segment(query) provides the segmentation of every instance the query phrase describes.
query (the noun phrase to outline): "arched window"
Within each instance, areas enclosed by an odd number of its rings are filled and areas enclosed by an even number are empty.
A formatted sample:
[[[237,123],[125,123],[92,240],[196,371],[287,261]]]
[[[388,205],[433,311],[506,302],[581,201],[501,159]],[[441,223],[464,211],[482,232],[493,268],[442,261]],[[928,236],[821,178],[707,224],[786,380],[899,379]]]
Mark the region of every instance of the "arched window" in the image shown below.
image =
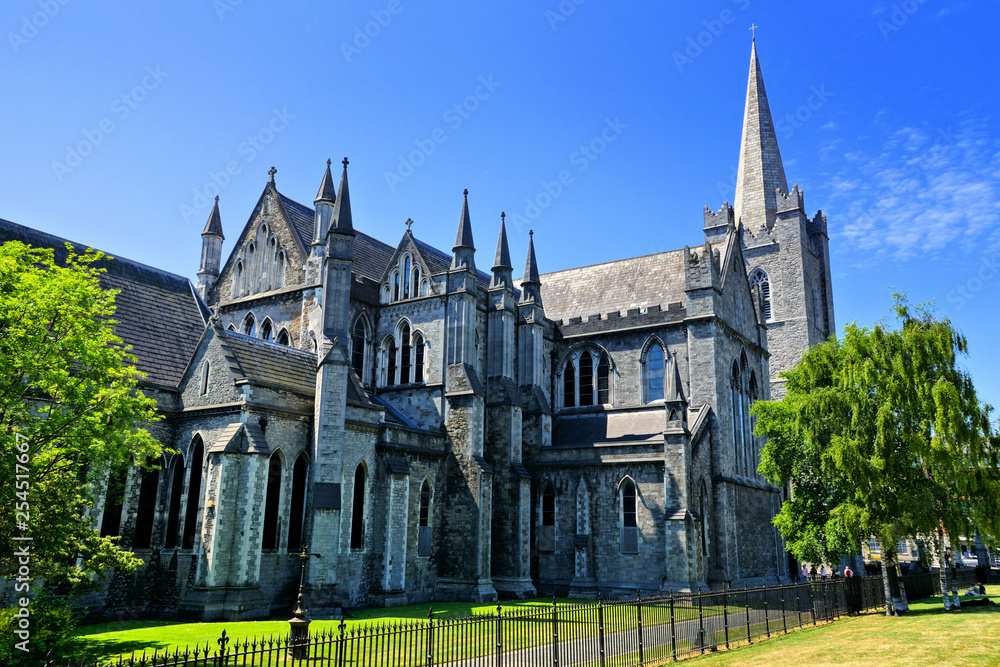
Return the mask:
[[[620,516],[621,534],[620,547],[621,553],[633,554],[638,552],[637,496],[636,487],[631,480],[626,479],[621,485],[620,492],[621,512]]]
[[[393,301],[398,301],[400,298],[400,280],[398,271],[392,274],[391,280],[393,285]]]
[[[351,549],[360,549],[364,547],[364,542],[365,528],[364,521],[365,517],[366,477],[366,472],[363,464],[358,464],[354,478],[351,536]]]
[[[276,288],[275,279],[277,271],[277,267],[278,251],[276,238],[272,236],[268,242],[267,270],[264,278],[266,282],[265,290],[270,290]]]
[[[411,352],[410,329],[407,323],[403,322],[400,328],[400,354],[401,358],[400,367],[400,384],[408,384],[410,381],[411,365]]]
[[[740,416],[740,426],[742,450],[743,468],[743,474],[747,476],[751,475],[750,466],[750,441],[751,437],[749,425],[749,400],[748,385],[750,376],[745,351],[741,351],[740,360],[741,369]]]
[[[170,495],[166,533],[164,543],[164,547],[168,549],[176,548],[177,544],[180,520],[181,497],[183,490],[184,464],[183,458],[177,457],[173,463],[173,469],[171,477]]]
[[[260,329],[260,338],[266,341],[271,341],[273,338],[273,328],[270,320],[266,318]]]
[[[577,354],[572,355],[566,362],[563,375],[563,407],[601,405],[611,403],[610,386],[610,361],[607,355],[599,350],[584,349]]]
[[[415,265],[413,268],[411,275],[411,292],[413,296],[418,296],[418,291],[420,287],[420,269]],[[420,296],[424,296],[421,293]]]
[[[200,388],[200,394],[205,396],[208,392],[210,373],[210,364],[207,360],[203,363],[202,370]]]
[[[202,475],[204,448],[201,438],[197,437],[193,447],[193,452],[189,461],[190,471],[186,512],[182,544],[182,548],[189,549],[194,548],[200,507]]]
[[[284,346],[290,346],[290,339],[287,330],[282,329],[279,333],[276,340],[277,343]]]
[[[273,454],[270,459],[266,489],[266,496],[263,529],[262,534],[262,549],[276,549],[278,541],[278,515],[281,485],[282,469],[282,464],[279,454]]]
[[[236,328],[234,324],[230,323],[227,328],[227,331],[234,332],[236,332]]]
[[[352,333],[352,367],[360,380],[365,382],[365,375],[367,343],[368,336],[365,318],[361,315],[357,320]]]
[[[249,336],[254,336],[256,331],[256,326],[254,317],[249,313],[244,321],[243,328],[243,333]]]
[[[555,495],[554,488],[551,482],[546,481],[543,485],[540,496],[540,529],[538,539],[538,551],[549,552],[555,551],[556,540],[555,535]]]
[[[285,254],[283,250],[279,250],[276,256],[273,283],[274,289],[278,289],[284,286],[285,270]]]
[[[393,386],[396,382],[396,344],[394,339],[390,337],[387,343],[386,356],[386,375],[385,382],[386,386]]]
[[[564,407],[576,407],[576,392],[575,369],[573,360],[569,359],[566,363],[563,375],[564,399]]]
[[[238,261],[236,266],[235,275],[231,290],[231,297],[234,299],[242,295],[244,276],[244,266],[242,261]]]
[[[303,452],[297,459],[293,469],[293,474],[288,531],[288,546],[289,550],[301,548],[302,543],[305,497],[308,468],[308,461],[306,456]]]
[[[772,320],[772,313],[771,290],[768,276],[763,269],[758,269],[751,274],[750,285],[752,291],[759,290],[760,297],[762,304],[763,318],[766,322]]]
[[[116,536],[120,535],[122,513],[126,483],[127,470],[122,468],[112,471],[109,475],[101,524],[101,537]]]
[[[594,405],[594,371],[593,358],[589,351],[584,350],[579,357],[579,405],[584,406]]]
[[[742,427],[743,423],[742,416],[743,404],[741,374],[738,362],[734,361],[732,366],[731,385],[731,402],[733,426],[733,435],[735,470],[737,474],[741,474],[743,466],[741,464],[742,460],[741,451],[743,439]]]
[[[135,531],[133,541],[133,548],[149,548],[151,544],[153,524],[155,516],[156,500],[159,481],[159,469],[143,469],[136,518]]]
[[[708,518],[707,514],[708,510],[708,502],[706,486],[704,481],[702,481],[699,497],[699,513],[701,520],[701,542],[702,554],[707,569],[708,548],[707,546]]]
[[[426,279],[420,280],[420,288],[419,295],[424,296],[428,295],[429,291],[429,283]],[[417,274],[419,275],[419,270],[417,270]]]
[[[251,243],[248,247],[246,255],[246,281],[245,279],[246,288],[243,294],[251,294],[256,292],[256,288],[258,275],[258,271],[255,244]]]
[[[410,281],[411,267],[411,261],[409,256],[406,256],[404,261],[403,278],[403,299],[410,299],[411,289]]]
[[[650,402],[664,399],[664,387],[665,357],[663,348],[657,343],[652,343],[649,348],[646,355],[644,371],[646,402]]]
[[[421,485],[418,524],[418,548],[417,553],[418,557],[429,557],[431,554],[432,534],[429,522],[431,498],[432,498],[431,489],[428,480],[425,479]]]
[[[750,452],[749,454],[751,470],[750,474],[754,476],[759,476],[758,470],[759,462],[759,445],[757,437],[754,434],[756,423],[756,416],[750,415],[748,409],[749,421],[748,428],[749,448]],[[748,391],[748,405],[753,405],[759,399],[756,375],[754,371],[751,370]]]
[[[424,342],[421,334],[415,333],[413,337],[414,365],[414,373],[413,382],[420,383],[424,382],[423,372],[424,352]]]

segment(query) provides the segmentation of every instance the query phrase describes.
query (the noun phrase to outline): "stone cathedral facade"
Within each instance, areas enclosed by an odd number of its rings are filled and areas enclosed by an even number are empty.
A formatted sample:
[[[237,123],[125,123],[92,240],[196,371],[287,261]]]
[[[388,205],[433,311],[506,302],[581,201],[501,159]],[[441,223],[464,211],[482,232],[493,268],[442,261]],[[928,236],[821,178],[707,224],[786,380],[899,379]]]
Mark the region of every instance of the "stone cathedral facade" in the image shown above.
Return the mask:
[[[205,228],[197,283],[123,259],[110,260],[106,282],[119,290],[119,333],[132,345],[165,418],[154,433],[177,454],[165,455],[158,471],[111,473],[106,502],[93,511],[101,534],[117,535],[148,563],[134,577],[116,576],[95,606],[111,616],[129,607],[141,613],[236,619],[288,612],[297,590],[301,547],[322,555],[307,568],[306,595],[314,615],[341,608],[447,599],[483,600],[556,594],[586,597],[782,579],[790,567],[772,520],[785,495],[755,472],[762,443],[753,437],[748,405],[783,392],[778,373],[835,330],[825,217],[808,217],[799,187],[788,189],[754,47],[752,52],[735,205],[704,211],[703,235],[692,229],[692,247],[545,274],[543,241],[530,240],[523,273],[515,273],[504,225],[473,225],[468,192],[460,203],[455,245],[448,251],[431,247],[408,229],[394,246],[364,234],[365,221],[352,218],[346,158],[337,182],[329,163],[311,207],[296,202],[271,177],[225,258],[218,201]],[[0,236],[56,246],[61,240],[3,221]],[[497,237],[494,253],[477,252],[475,237]]]

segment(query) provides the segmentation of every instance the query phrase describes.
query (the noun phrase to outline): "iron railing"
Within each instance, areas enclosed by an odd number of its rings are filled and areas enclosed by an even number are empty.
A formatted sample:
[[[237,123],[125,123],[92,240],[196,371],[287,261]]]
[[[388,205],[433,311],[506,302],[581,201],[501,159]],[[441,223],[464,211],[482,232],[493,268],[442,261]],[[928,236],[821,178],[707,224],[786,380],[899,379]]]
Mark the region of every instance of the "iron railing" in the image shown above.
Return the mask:
[[[834,621],[841,616],[885,606],[881,577],[854,577],[850,579],[814,580],[776,586],[732,588],[712,591],[660,595],[577,604],[536,605],[505,609],[498,605],[495,613],[437,620],[431,610],[427,620],[351,626],[342,619],[338,626],[312,634],[303,642],[281,637],[230,640],[224,630],[216,645],[88,663],[100,667],[240,667],[312,665],[327,667],[365,666],[424,667],[512,667],[526,665],[565,667],[582,665],[606,667],[639,666],[732,647],[808,625]],[[937,572],[901,577],[910,600],[940,593]],[[958,572],[960,587],[973,584],[974,570]]]

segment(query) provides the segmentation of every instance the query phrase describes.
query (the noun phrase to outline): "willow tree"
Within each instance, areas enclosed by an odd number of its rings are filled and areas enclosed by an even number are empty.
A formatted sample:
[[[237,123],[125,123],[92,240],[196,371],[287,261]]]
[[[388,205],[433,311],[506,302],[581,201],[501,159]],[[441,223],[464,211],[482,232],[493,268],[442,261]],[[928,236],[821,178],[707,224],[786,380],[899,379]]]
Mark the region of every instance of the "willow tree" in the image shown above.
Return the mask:
[[[785,504],[775,522],[791,546],[822,544],[827,555],[860,550],[861,540],[873,536],[881,545],[887,616],[905,609],[905,598],[891,587],[890,570],[897,571],[895,544],[906,537],[937,534],[997,534],[999,512],[995,502],[998,492],[998,446],[990,425],[990,406],[981,406],[968,373],[958,365],[959,355],[967,355],[967,342],[947,319],[938,319],[924,306],[911,311],[903,295],[894,295],[897,327],[882,322],[870,328],[848,325],[841,340],[833,339],[808,351],[797,366],[785,374],[787,395],[778,405],[762,403],[752,408],[758,416],[758,434],[770,439],[762,453],[761,472],[774,482],[793,485],[792,501]],[[939,558],[944,562],[939,539]]]

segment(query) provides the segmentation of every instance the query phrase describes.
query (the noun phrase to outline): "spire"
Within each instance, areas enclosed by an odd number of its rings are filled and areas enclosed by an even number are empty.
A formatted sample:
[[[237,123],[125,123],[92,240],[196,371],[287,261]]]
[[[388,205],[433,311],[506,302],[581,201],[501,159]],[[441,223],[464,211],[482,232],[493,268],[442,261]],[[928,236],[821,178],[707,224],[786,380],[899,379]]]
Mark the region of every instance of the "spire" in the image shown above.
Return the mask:
[[[342,177],[339,189],[340,196],[336,200],[333,212],[333,216],[330,228],[330,232],[336,231],[337,233],[354,235],[351,210],[349,197],[347,167],[349,162],[346,156],[342,161],[343,167]]]
[[[454,249],[462,247],[475,250],[474,246],[471,223],[468,205],[468,189],[464,189],[464,200]]]
[[[787,192],[787,185],[765,89],[754,40],[752,44],[750,69],[749,73],[734,210],[737,223],[741,220],[746,228],[756,229],[765,224],[770,229],[773,225],[777,208],[775,191],[777,187]]]
[[[326,170],[321,183],[315,202],[327,202],[334,203],[336,200],[336,194],[332,180],[332,176],[330,166],[332,161],[328,158]]]
[[[475,271],[474,256],[475,250],[472,233],[472,228],[468,205],[468,189],[464,189],[464,200],[453,252],[452,270],[461,269]]]
[[[541,306],[540,284],[541,285],[533,242],[533,230],[529,230],[529,243],[524,274],[521,284],[521,289],[522,293],[521,302],[533,301]]]
[[[216,195],[214,205],[202,234],[203,236],[208,235],[214,235],[224,239],[219,208],[219,197]]]
[[[493,273],[493,278],[491,282],[491,288],[503,286],[512,290],[512,269],[507,237],[505,226],[505,213],[501,212],[501,225],[497,245],[494,262],[492,269]]]

